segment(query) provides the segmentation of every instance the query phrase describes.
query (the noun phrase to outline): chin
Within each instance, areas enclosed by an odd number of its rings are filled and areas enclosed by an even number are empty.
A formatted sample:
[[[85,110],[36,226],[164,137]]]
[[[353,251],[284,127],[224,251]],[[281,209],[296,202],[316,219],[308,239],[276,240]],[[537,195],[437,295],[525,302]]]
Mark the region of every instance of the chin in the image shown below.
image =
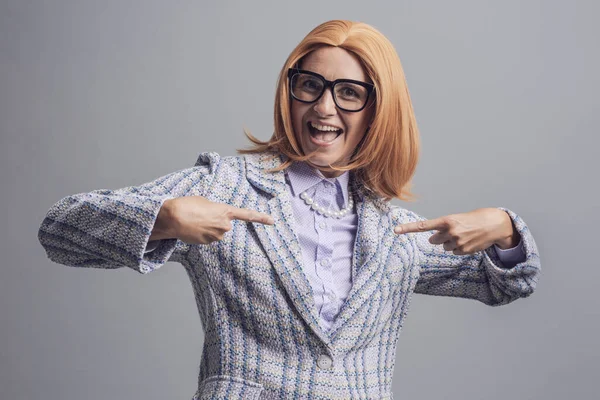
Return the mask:
[[[301,141],[301,145],[304,153],[306,154],[319,150],[308,160],[313,164],[318,166],[327,167],[330,165],[337,163],[341,163],[345,158],[347,161],[348,157],[344,154],[344,146],[340,143],[336,143],[331,146],[327,148],[319,148],[319,146],[315,146],[314,144],[307,141]]]

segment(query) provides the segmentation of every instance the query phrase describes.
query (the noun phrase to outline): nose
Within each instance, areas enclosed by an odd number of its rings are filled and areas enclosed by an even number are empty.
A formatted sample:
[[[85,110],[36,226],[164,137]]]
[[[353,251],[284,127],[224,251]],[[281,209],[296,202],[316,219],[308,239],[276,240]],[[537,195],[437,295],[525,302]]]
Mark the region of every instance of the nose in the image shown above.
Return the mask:
[[[328,116],[336,114],[336,106],[333,98],[333,94],[331,88],[327,88],[319,99],[315,104],[313,108],[316,113],[320,116]]]

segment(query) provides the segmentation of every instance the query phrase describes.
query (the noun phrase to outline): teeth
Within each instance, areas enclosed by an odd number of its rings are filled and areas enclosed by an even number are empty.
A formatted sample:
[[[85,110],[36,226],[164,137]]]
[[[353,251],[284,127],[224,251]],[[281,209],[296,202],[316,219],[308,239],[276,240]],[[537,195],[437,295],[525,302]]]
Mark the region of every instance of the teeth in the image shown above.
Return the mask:
[[[332,132],[337,131],[340,129],[330,126],[320,125],[313,122],[310,123],[312,127],[321,131],[325,131]]]

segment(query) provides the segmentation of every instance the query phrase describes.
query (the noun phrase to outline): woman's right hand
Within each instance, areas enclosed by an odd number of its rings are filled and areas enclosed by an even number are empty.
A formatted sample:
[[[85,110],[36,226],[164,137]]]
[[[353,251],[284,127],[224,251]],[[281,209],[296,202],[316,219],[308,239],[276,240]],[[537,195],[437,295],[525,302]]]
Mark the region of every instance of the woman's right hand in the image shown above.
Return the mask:
[[[231,221],[235,219],[250,222],[257,222],[271,225],[275,222],[270,215],[247,209],[238,208],[222,203],[212,202],[201,196],[186,196],[167,200],[163,203],[151,234],[149,241],[171,238],[176,238],[188,244],[205,244],[222,240],[225,233],[232,229]]]

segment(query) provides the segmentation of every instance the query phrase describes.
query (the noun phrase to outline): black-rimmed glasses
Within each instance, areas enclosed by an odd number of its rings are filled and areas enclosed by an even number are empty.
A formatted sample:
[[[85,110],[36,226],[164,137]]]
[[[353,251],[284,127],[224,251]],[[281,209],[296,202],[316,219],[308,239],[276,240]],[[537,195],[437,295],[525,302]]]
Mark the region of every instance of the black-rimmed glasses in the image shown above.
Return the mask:
[[[352,112],[357,112],[362,110],[366,105],[370,95],[375,89],[373,84],[349,79],[339,79],[332,81],[328,81],[322,76],[314,72],[292,68],[289,68],[288,73],[290,92],[293,98],[301,102],[308,103],[312,103],[319,100],[327,88],[331,87],[334,101],[337,107],[342,110]]]

